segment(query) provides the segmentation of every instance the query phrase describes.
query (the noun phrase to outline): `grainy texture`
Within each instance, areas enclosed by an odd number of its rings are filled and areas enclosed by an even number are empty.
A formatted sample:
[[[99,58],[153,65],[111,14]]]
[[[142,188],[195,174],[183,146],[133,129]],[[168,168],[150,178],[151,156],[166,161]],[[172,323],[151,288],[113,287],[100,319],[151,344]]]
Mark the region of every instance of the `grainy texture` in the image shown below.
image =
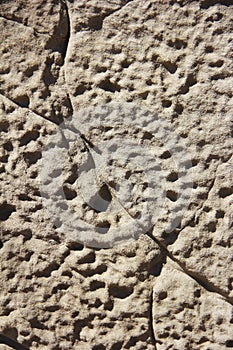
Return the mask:
[[[164,350],[203,349],[218,350],[233,348],[233,261],[232,241],[233,237],[232,140],[233,131],[232,104],[232,26],[233,10],[230,1],[161,1],[140,0],[94,1],[23,1],[3,0],[0,9],[0,181],[1,282],[0,287],[0,349],[83,349],[102,350],[133,349]],[[43,205],[40,190],[40,168],[43,149],[58,124],[82,108],[106,104],[110,102],[126,103],[130,102],[154,112],[171,124],[181,138],[185,140],[193,168],[193,190],[189,205],[178,227],[168,234],[156,225],[151,231],[141,235],[138,240],[108,249],[94,249],[70,240],[56,228]],[[77,208],[82,202],[74,187],[78,175],[74,163],[82,160],[88,153],[80,139],[79,151],[73,154],[73,163],[65,168],[66,199]],[[119,135],[131,136],[140,144],[150,144],[150,137],[122,125]],[[173,170],[166,180],[168,185],[167,200],[174,203],[177,174]],[[101,129],[87,135],[92,143],[114,137]],[[93,218],[93,212],[81,206],[80,213],[90,222]]]

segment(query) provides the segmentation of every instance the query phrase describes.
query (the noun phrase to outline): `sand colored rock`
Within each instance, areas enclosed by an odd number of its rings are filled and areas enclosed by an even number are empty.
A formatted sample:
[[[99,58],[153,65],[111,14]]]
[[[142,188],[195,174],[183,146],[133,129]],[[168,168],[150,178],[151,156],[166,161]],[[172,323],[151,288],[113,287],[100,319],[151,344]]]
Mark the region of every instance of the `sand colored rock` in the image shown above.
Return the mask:
[[[0,289],[0,349],[83,349],[102,350],[133,349],[139,350],[228,349],[233,347],[233,321],[232,213],[233,201],[232,178],[232,17],[233,13],[231,1],[141,1],[137,0],[97,1],[6,1],[2,2],[0,10],[0,182],[0,261],[1,278]],[[63,121],[69,124],[71,116],[80,133],[67,154],[62,171],[63,193],[68,203],[84,221],[108,232],[109,225],[115,225],[146,214],[144,203],[151,197],[147,195],[149,160],[148,151],[152,149],[162,171],[158,177],[158,186],[164,186],[160,201],[162,216],[147,230],[142,229],[137,240],[129,239],[108,248],[87,246],[62,230],[64,226],[53,218],[45,205],[41,186],[44,151]],[[115,201],[123,213],[121,218],[85,204],[85,200],[95,202],[96,196],[87,190],[89,178],[80,183],[80,168],[90,160],[90,156],[99,146],[109,163],[115,146],[120,144],[124,151],[118,161],[101,170],[109,183],[100,183],[100,192],[107,201],[114,203],[114,194],[122,196]],[[152,114],[156,115],[162,126],[165,121],[171,126],[167,129],[185,144],[185,154],[175,145],[173,151],[154,131],[142,129]],[[127,123],[128,116],[119,113],[106,124],[96,110],[115,103],[118,106],[135,106],[135,123]],[[180,217],[175,214],[176,226],[169,232],[165,229],[170,222],[170,216],[179,200],[179,194],[184,194],[185,210]],[[137,170],[126,161],[128,151],[138,150],[141,146],[146,155]],[[190,183],[182,181],[183,175],[173,158],[180,156],[179,164],[185,163],[186,155],[191,161]],[[95,172],[91,167],[87,173],[91,177]],[[61,132],[60,141],[67,140]],[[135,238],[139,226],[135,225]],[[130,180],[134,185],[126,187]],[[191,197],[187,189],[192,188]],[[55,171],[51,178],[58,176]]]

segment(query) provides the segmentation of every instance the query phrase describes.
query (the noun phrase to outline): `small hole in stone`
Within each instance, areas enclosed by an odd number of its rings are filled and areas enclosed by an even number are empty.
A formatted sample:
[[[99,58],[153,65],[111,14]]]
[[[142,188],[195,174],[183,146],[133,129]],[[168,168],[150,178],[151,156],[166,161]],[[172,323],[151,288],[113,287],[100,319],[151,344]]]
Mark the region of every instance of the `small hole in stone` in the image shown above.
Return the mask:
[[[116,298],[122,299],[126,298],[133,293],[133,288],[130,286],[121,286],[114,284],[113,284],[109,286],[109,291],[110,295],[111,295]]]
[[[191,163],[192,161],[192,167],[196,166],[198,164],[198,160],[196,159],[192,159]]]
[[[170,335],[175,339],[180,339],[180,337],[178,333],[176,332],[174,332]]]
[[[170,40],[169,39],[168,44],[170,47],[174,47],[176,49],[180,50],[181,48],[185,48],[187,46],[186,42],[185,42],[182,40],[177,38],[174,40]]]
[[[69,242],[67,245],[70,250],[76,251],[80,251],[84,249],[84,245],[80,244],[82,243],[74,242]]]
[[[233,188],[230,188],[224,187],[219,190],[219,194],[220,198],[224,198],[231,195],[233,192]]]
[[[168,190],[166,193],[167,198],[172,201],[174,202],[177,201],[178,197],[178,195],[175,191],[171,190]]]
[[[102,221],[96,224],[96,231],[99,233],[104,233],[104,234],[108,232],[111,225],[107,220],[103,220],[105,221]]]
[[[84,94],[87,88],[84,84],[82,84],[77,87],[76,88],[74,94],[74,96],[76,96]]]
[[[73,319],[74,318],[78,316],[80,312],[78,311],[73,311],[71,315]]]
[[[205,50],[207,54],[208,53],[212,53],[214,50],[215,49],[211,46],[206,46]]]
[[[193,330],[192,326],[188,324],[189,325],[184,326],[184,330],[187,330],[191,332]]]
[[[217,325],[221,325],[223,322],[223,318],[219,317],[218,319],[217,317],[216,323]]]
[[[101,288],[105,288],[105,283],[101,281],[93,280],[95,281],[91,281],[90,284],[90,290],[93,291],[94,291]]]
[[[28,166],[29,166],[36,163],[40,158],[41,160],[42,155],[40,151],[36,151],[34,152],[28,152],[24,153],[24,156],[23,154],[24,159]]]
[[[165,291],[161,291],[158,296],[160,300],[163,300],[167,298],[167,292]]]
[[[108,185],[115,190],[119,190],[119,186],[115,181],[111,180],[108,182]]]
[[[151,140],[153,138],[153,134],[147,131],[146,130],[143,134],[142,139],[145,140],[146,139]]]
[[[207,206],[204,206],[203,209],[203,211],[208,212],[210,212],[211,208]]]
[[[130,65],[132,63],[126,60],[124,60],[121,64],[122,67],[124,68],[128,68]]]
[[[167,176],[167,180],[171,182],[174,182],[178,180],[178,173],[176,172],[172,172]]]
[[[7,132],[9,127],[9,125],[8,121],[4,120],[0,121],[0,132]]]
[[[17,96],[14,100],[14,102],[20,106],[21,107],[28,107],[30,102],[29,97],[26,95],[20,95],[22,96]]]
[[[105,71],[107,71],[107,67],[101,66],[97,66],[96,69],[97,73],[107,72]]]
[[[13,205],[9,204],[6,202],[5,202],[0,205],[0,220],[2,221],[6,221],[10,216],[13,212],[16,212],[16,207]]]
[[[103,18],[100,13],[100,15],[94,15],[94,16],[89,18],[88,21],[88,25],[90,29],[95,31],[95,30],[97,31],[102,29],[103,22]]]
[[[222,210],[217,210],[215,216],[217,218],[223,218],[225,216],[225,212]]]
[[[148,273],[153,276],[157,276],[158,277],[160,275],[163,265],[164,262],[159,262],[155,264],[153,264],[150,268],[149,266]]]
[[[150,79],[149,78],[146,82],[147,85],[150,86],[153,84],[152,80]]]
[[[199,340],[198,344],[200,344],[204,343],[208,341],[208,338],[206,336],[202,336]],[[204,325],[203,330],[206,330]]]
[[[169,100],[163,100],[162,102],[162,106],[166,108],[169,108],[171,106],[172,102]]]
[[[77,165],[76,164],[72,166],[71,172],[69,176],[66,181],[66,182],[70,184],[74,184],[78,177]],[[60,173],[61,175],[61,170]]]
[[[8,161],[9,155],[5,155],[0,157],[0,162],[5,163],[9,162]]]
[[[172,74],[174,74],[176,72],[177,68],[176,64],[169,61],[165,62],[163,62],[164,67]]]
[[[182,114],[184,108],[183,107],[180,103],[177,103],[174,109],[175,112],[180,115],[181,114]]]
[[[216,232],[216,222],[212,222],[208,223],[208,231],[213,233]]]
[[[201,296],[201,291],[202,290],[198,289],[194,291],[194,296],[198,298]]]
[[[18,195],[19,200],[24,201],[32,201],[32,199],[29,195],[25,193],[22,193]]]
[[[110,80],[106,78],[106,79],[100,82],[98,86],[102,89],[109,92],[115,93],[117,91],[119,92],[121,89],[121,87],[116,83],[111,82]]]
[[[206,240],[203,244],[203,247],[208,248],[210,248],[212,244],[212,239],[210,239]]]
[[[126,171],[125,175],[125,179],[127,179],[127,181],[130,177],[132,173],[131,171]]]
[[[78,260],[79,265],[80,264],[93,263],[96,261],[96,256],[94,251],[90,251],[89,253]]]
[[[3,148],[7,151],[12,151],[13,150],[13,146],[11,142],[10,141],[8,142],[4,144],[3,143]]]
[[[104,310],[106,310],[111,311],[113,308],[114,304],[112,300],[108,300],[104,305]]]
[[[34,142],[40,135],[40,133],[36,130],[30,130],[32,131],[27,131],[23,136],[20,141],[20,146],[26,145],[31,141],[33,140]]]
[[[100,197],[108,202],[111,202],[112,198],[111,192],[109,190],[108,186],[105,184],[103,184],[98,193],[99,193]]]
[[[65,197],[67,200],[71,200],[75,198],[77,195],[76,191],[71,189],[68,187],[64,185],[63,188],[63,192],[64,190]]]
[[[233,339],[231,340],[227,340],[226,343],[226,347],[229,348],[233,348]]]
[[[162,159],[167,159],[171,157],[171,155],[169,151],[166,151],[164,152],[160,155],[161,160]]]
[[[33,75],[34,71],[38,69],[38,65],[34,65],[32,66],[27,68],[24,72],[27,77],[31,77]]]
[[[218,60],[214,62],[210,62],[209,65],[211,67],[221,67],[223,64],[224,63],[223,60]]]

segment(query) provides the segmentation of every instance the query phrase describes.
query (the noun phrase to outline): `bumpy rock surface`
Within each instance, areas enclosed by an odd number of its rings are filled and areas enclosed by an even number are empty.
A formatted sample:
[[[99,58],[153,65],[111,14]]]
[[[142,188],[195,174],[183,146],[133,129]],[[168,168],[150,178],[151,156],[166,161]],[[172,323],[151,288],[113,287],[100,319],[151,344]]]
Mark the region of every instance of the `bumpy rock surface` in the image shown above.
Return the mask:
[[[1,272],[0,295],[0,349],[83,349],[98,350],[137,349],[180,350],[187,349],[218,350],[233,348],[233,237],[232,138],[233,134],[232,101],[232,25],[233,9],[230,0],[173,1],[131,0],[16,1],[3,0],[0,9],[0,178],[1,182],[0,195]],[[51,218],[41,195],[40,173],[44,149],[59,124],[71,116],[77,117],[80,108],[95,107],[113,103],[124,104],[132,103],[153,113],[170,124],[185,145],[192,164],[192,193],[185,211],[171,231],[165,231],[163,224],[169,224],[169,209],[179,200],[178,171],[170,161],[172,155],[148,132],[144,133],[134,125],[121,124],[118,128],[86,128],[86,121],[82,126],[88,143],[80,137],[77,150],[72,149],[64,166],[64,193],[67,201],[83,219],[107,229],[109,222],[105,215],[88,208],[76,185],[78,164],[88,157],[91,145],[114,139],[116,135],[122,139],[129,138],[146,149],[155,147],[165,173],[167,213],[147,232],[142,232],[137,240],[130,240],[107,249],[94,248],[81,243],[63,232]],[[127,213],[134,218],[144,202],[139,184],[136,195],[129,200]],[[133,178],[137,184],[144,179],[140,171],[136,173],[127,165],[120,174],[119,182]],[[90,126],[96,116],[90,114]]]

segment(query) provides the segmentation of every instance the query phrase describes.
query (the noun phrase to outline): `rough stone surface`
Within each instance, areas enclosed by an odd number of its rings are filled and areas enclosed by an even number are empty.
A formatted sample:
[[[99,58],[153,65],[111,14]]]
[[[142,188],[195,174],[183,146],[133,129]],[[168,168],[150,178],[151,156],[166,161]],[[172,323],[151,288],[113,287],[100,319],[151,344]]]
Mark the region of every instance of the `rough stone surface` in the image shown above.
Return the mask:
[[[216,350],[233,348],[233,259],[232,242],[233,238],[232,139],[233,132],[232,101],[232,25],[233,10],[230,0],[172,1],[131,0],[71,1],[23,1],[3,0],[0,9],[0,181],[0,231],[1,237],[0,254],[0,345],[1,349],[87,349],[98,350],[137,349],[178,350],[189,349]],[[167,232],[158,225],[140,235],[139,239],[106,249],[95,249],[70,239],[55,226],[43,204],[40,189],[40,172],[43,150],[58,124],[83,108],[111,103],[125,103],[130,102],[146,108],[171,124],[175,131],[185,142],[192,161],[193,187],[191,199],[178,227],[171,232]],[[89,155],[81,139],[77,152],[72,153],[73,160],[64,167],[65,197],[88,222],[98,220],[98,215],[86,208],[75,188],[77,173],[74,165]],[[124,137],[131,137],[141,145],[154,147],[154,140],[132,127],[122,125],[119,133],[124,143]],[[167,178],[167,201],[176,202],[177,173],[171,165],[165,166],[170,172]],[[98,129],[88,131],[86,137],[94,144],[113,137],[115,132]],[[167,152],[159,154],[169,164]],[[134,201],[129,211],[134,216]]]

